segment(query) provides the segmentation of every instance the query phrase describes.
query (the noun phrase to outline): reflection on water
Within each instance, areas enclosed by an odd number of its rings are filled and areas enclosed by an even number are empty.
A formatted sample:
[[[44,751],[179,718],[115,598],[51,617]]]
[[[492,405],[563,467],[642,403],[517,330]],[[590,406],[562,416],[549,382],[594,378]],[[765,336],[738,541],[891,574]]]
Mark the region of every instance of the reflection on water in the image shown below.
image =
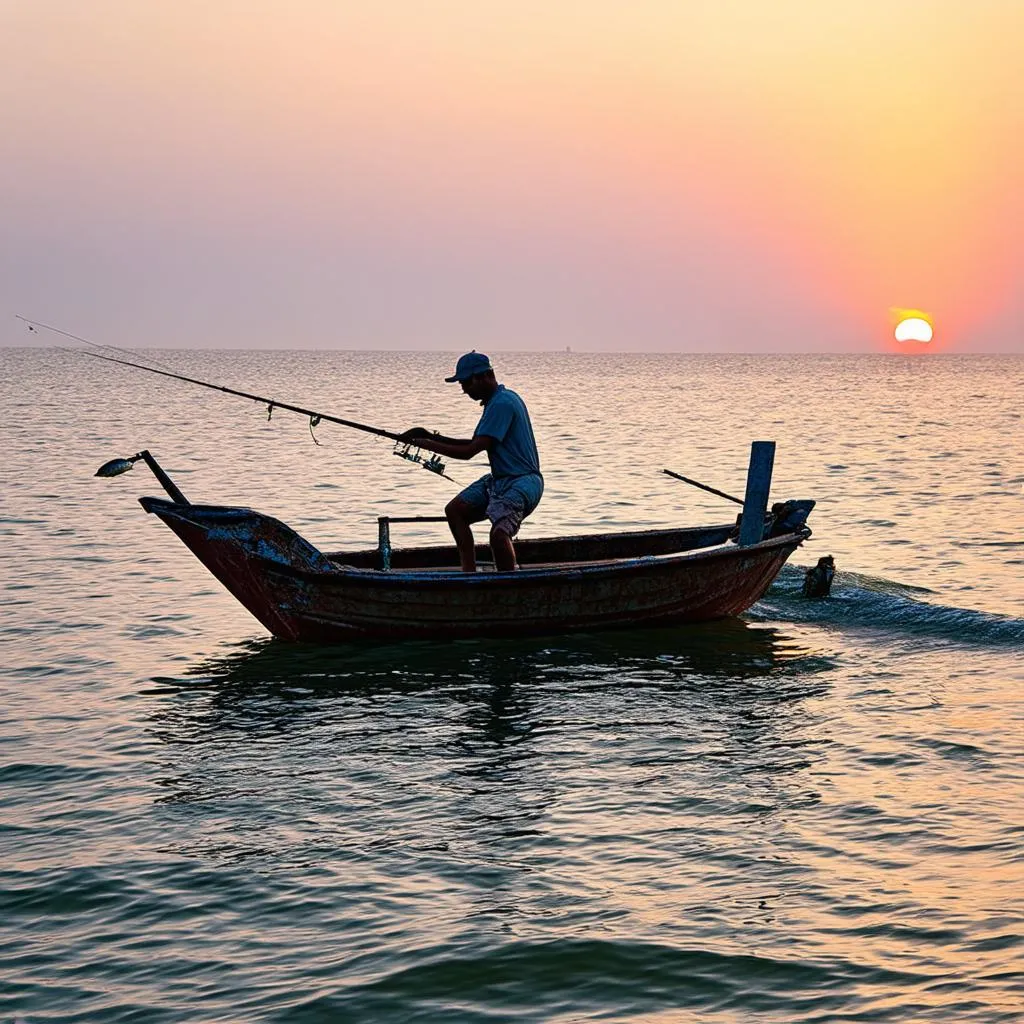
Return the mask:
[[[540,679],[573,681],[584,677],[593,686],[608,676],[618,685],[660,685],[667,682],[678,684],[697,676],[710,681],[767,678],[786,673],[816,671],[828,667],[827,658],[796,638],[773,626],[754,626],[736,618],[708,624],[680,627],[585,634],[562,638],[520,639],[333,646],[291,644],[271,638],[251,639],[238,644],[226,654],[202,660],[179,677],[161,677],[153,681],[167,687],[259,690],[280,687],[292,694],[297,688],[349,690],[391,688],[407,691],[463,680],[501,687]]]
[[[217,657],[204,659],[178,677],[161,677],[147,693],[156,699],[148,718],[161,747],[163,800],[188,802],[239,793],[264,773],[261,758],[285,760],[281,771],[352,779],[338,761],[353,762],[363,776],[384,777],[396,772],[395,759],[418,772],[436,770],[438,763],[455,776],[512,780],[530,758],[568,736],[635,743],[637,752],[665,737],[677,748],[665,765],[698,757],[729,764],[734,771],[782,775],[807,764],[791,752],[820,738],[802,734],[801,704],[824,693],[833,658],[787,631],[730,620],[708,626],[581,635],[565,639],[407,643],[387,647],[291,645],[273,639],[248,641]],[[543,789],[561,787],[557,769],[542,763],[519,797],[534,808]],[[481,821],[458,826],[476,828],[492,814],[480,807]],[[518,821],[522,813],[505,808]]]

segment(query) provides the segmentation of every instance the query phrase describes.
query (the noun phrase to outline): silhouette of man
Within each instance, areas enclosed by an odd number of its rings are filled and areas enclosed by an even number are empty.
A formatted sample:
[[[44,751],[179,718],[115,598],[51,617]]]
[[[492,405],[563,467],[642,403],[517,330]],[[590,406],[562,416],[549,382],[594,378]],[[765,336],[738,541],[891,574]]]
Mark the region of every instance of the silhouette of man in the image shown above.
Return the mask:
[[[507,572],[517,569],[513,541],[524,519],[533,512],[541,498],[544,486],[535,439],[527,407],[518,394],[498,383],[487,355],[473,351],[460,357],[453,376],[446,378],[447,383],[460,383],[465,394],[483,405],[483,412],[471,439],[452,439],[417,427],[403,432],[401,439],[446,457],[467,461],[482,451],[487,451],[491,471],[460,492],[445,508],[445,515],[459,552],[463,572],[476,572],[476,562],[472,524],[487,519],[491,522],[490,543],[497,571]]]

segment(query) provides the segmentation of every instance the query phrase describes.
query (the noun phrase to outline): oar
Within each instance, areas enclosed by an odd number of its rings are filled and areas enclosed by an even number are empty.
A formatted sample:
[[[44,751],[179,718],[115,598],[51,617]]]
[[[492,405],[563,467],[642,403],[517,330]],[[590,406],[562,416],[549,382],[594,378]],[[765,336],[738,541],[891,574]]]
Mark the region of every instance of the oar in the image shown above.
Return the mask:
[[[724,498],[740,505],[745,505],[743,500],[727,493],[667,469],[663,469],[663,472],[674,478],[711,493]]]

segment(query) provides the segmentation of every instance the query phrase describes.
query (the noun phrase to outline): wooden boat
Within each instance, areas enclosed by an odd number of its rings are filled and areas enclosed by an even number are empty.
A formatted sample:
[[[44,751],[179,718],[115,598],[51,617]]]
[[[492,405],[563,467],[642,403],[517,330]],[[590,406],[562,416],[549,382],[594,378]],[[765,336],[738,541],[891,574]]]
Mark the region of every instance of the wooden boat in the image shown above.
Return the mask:
[[[380,517],[377,548],[323,553],[280,521],[247,508],[191,504],[148,451],[103,465],[96,476],[118,476],[140,459],[146,462],[171,499],[141,497],[142,508],[160,518],[232,594],[276,637],[296,641],[336,642],[368,638],[385,640],[540,635],[693,622],[733,616],[745,611],[763,595],[793,551],[811,535],[805,521],[815,501],[786,502],[766,511],[775,443],[754,442],[743,513],[737,524],[599,534],[517,541],[518,571],[462,573],[454,544],[391,549],[391,522],[445,521],[436,517]],[[488,558],[487,547],[477,546],[478,561]]]
[[[794,550],[811,534],[804,522],[814,501],[789,503],[762,517],[765,536],[752,543],[738,544],[736,524],[522,540],[516,543],[519,571],[461,573],[455,545],[390,548],[390,523],[414,520],[380,517],[378,548],[323,553],[280,521],[250,509],[189,503],[161,471],[160,475],[173,500],[141,497],[142,508],[160,518],[214,575],[274,636],[293,641],[337,642],[360,639],[453,638],[552,634],[700,621],[738,615],[763,595]],[[488,558],[488,548],[479,546],[478,559]]]
[[[180,504],[157,498],[141,498],[141,505],[168,525],[210,571],[272,634],[283,639],[324,642],[370,638],[385,639],[536,635],[700,621],[736,615],[746,610],[764,594],[790,555],[811,533],[805,525],[742,548],[730,539],[734,524],[683,529],[654,530],[518,541],[519,571],[461,573],[454,545],[394,549],[389,569],[381,568],[381,548],[324,554],[280,521],[245,508]]]

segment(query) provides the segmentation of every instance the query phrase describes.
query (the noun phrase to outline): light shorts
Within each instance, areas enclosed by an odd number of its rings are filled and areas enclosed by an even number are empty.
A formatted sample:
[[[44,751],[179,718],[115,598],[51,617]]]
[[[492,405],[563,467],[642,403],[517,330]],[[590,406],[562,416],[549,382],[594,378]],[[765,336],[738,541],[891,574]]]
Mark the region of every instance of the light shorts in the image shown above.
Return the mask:
[[[496,478],[488,474],[469,485],[457,497],[471,508],[473,516],[472,521],[480,521],[486,518],[496,527],[512,538],[517,534],[523,521],[536,507],[543,493],[544,485],[540,474]]]

